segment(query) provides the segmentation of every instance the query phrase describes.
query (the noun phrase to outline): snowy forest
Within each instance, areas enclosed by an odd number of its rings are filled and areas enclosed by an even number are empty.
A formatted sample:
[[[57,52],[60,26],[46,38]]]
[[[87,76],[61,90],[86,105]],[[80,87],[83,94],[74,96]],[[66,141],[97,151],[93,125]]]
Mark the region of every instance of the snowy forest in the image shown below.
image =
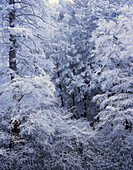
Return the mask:
[[[133,0],[58,0],[20,0],[0,0],[0,170],[133,170],[133,66]]]

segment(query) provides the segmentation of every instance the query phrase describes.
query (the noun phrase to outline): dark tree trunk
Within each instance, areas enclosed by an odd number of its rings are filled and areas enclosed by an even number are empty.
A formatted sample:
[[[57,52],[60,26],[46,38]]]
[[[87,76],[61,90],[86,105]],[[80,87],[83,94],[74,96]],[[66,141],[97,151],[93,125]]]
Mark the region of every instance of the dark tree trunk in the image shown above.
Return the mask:
[[[84,95],[84,100],[83,98],[84,102],[84,108],[85,106],[84,110],[85,108],[84,117],[87,117],[87,102],[86,104],[87,97],[88,96]]]
[[[61,98],[62,107],[64,107],[64,104],[62,94],[61,96],[60,94]]]
[[[11,43],[9,53],[9,66],[12,70],[16,71],[16,40],[15,35],[10,34],[10,38],[9,39]],[[12,28],[16,26],[14,24],[15,20],[15,9],[12,9],[9,14],[9,26]],[[9,5],[14,5],[15,4],[15,0],[9,0]]]
[[[73,105],[73,109],[75,109],[75,96],[76,95],[72,94]]]
[[[62,90],[61,81],[59,84],[60,94],[62,107],[64,107],[64,105],[63,96],[61,94]],[[57,73],[58,78],[60,78],[60,72],[58,70]],[[58,68],[58,62],[57,64],[57,70]]]

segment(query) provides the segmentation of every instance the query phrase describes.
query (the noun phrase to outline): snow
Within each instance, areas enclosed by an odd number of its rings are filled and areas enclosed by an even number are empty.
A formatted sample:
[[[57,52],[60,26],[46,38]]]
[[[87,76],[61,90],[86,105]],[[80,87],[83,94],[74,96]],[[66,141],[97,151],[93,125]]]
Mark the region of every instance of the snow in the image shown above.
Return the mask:
[[[37,1],[19,0],[16,4],[9,5],[7,0],[0,1],[0,168],[5,169],[81,169],[133,169],[133,85],[133,61],[132,57],[133,51],[133,8],[132,1],[99,0],[77,0],[69,1],[61,0],[58,5],[48,5],[53,1],[41,0]],[[12,59],[16,62],[16,70],[9,68],[9,51],[13,48],[16,56]],[[15,8],[15,17],[13,23],[9,23],[9,15]],[[10,26],[14,23],[13,27]]]

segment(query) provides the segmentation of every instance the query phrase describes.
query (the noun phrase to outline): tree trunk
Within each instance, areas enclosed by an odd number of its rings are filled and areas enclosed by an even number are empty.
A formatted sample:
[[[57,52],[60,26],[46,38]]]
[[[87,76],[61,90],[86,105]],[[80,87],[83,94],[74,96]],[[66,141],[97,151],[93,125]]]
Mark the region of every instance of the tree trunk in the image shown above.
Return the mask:
[[[10,35],[9,39],[11,43],[9,53],[9,66],[12,70],[16,71],[16,40],[15,35],[10,34]],[[16,26],[14,24],[15,20],[15,9],[14,8],[10,11],[9,16],[9,26],[12,28]],[[16,0],[9,0],[9,5],[13,5],[14,7],[15,1]]]
[[[73,109],[75,109],[75,96],[76,95],[72,94],[73,105]]]
[[[87,97],[88,96],[84,95],[84,108],[85,106],[84,110],[85,108],[84,117],[87,117],[87,102],[86,104]]]
[[[60,93],[61,101],[61,102],[62,105],[60,106],[64,107],[63,96],[61,94],[62,90],[61,81],[59,84]],[[58,70],[57,73],[58,78],[60,78],[60,72]],[[57,70],[58,68],[58,62],[57,64]]]

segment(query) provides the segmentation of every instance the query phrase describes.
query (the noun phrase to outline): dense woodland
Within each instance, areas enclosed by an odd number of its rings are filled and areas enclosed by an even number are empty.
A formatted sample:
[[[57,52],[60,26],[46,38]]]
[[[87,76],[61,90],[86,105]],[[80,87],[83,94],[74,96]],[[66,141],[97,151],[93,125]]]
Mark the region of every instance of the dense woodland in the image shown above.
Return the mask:
[[[133,170],[133,57],[133,0],[60,0],[58,4],[52,4],[47,0],[0,0],[0,169],[3,170]]]

